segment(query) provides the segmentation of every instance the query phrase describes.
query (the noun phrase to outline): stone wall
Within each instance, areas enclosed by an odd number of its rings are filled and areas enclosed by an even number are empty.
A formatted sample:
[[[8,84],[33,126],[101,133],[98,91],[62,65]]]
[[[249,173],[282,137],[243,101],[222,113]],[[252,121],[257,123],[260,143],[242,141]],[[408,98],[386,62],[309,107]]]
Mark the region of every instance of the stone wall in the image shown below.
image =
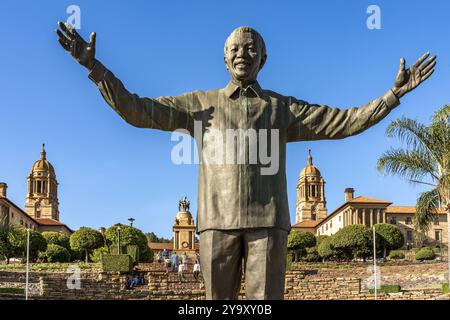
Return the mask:
[[[101,272],[97,270],[82,270],[80,275],[81,279],[81,289],[68,289],[67,284],[68,277],[71,275],[62,270],[56,271],[31,272],[29,280],[31,289],[30,294],[30,299],[75,299],[79,300],[106,299],[150,299],[155,300],[162,299],[197,300],[206,298],[202,281],[196,281],[189,272],[181,282],[175,272],[167,274],[157,266],[151,266],[147,268],[141,268],[146,280],[146,284],[132,289],[125,288],[129,276]],[[295,264],[292,269],[286,273],[286,285],[285,300],[328,300],[343,299],[347,300],[374,299],[374,295],[369,293],[365,286],[364,280],[367,276],[366,265],[341,265],[337,267],[320,268],[305,264]],[[411,277],[412,273],[416,278],[421,271],[426,277],[440,272],[445,268],[439,264],[421,264],[419,265],[398,265],[382,266],[382,273],[385,277],[393,279],[391,284],[399,284],[401,279]],[[444,281],[439,278],[434,287],[422,288],[411,288],[395,294],[380,294],[377,299],[403,300],[408,299],[434,299],[447,298],[437,286]],[[24,287],[25,275],[24,271],[0,271],[0,288],[9,287]],[[0,294],[0,299],[23,298],[23,296],[16,296],[9,294]],[[245,298],[242,290],[240,297]]]

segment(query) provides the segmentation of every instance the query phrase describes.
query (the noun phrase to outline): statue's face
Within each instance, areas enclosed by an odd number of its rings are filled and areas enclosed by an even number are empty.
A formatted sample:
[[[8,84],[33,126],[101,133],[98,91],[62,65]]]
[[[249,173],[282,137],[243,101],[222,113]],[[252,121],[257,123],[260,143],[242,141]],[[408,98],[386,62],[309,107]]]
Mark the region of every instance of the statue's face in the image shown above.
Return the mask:
[[[233,32],[227,40],[226,50],[224,59],[227,68],[233,80],[242,81],[255,81],[258,73],[261,68],[263,63],[262,58],[262,51],[258,40],[255,35],[249,32],[236,31],[238,32]]]

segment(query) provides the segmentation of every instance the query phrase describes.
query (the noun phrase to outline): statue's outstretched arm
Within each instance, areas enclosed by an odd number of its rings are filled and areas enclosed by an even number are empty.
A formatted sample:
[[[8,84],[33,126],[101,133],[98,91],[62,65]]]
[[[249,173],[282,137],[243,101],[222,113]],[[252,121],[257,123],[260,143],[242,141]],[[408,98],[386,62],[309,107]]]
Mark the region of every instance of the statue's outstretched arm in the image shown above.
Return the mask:
[[[380,121],[394,108],[399,105],[401,97],[414,89],[424,81],[429,78],[434,71],[436,60],[436,56],[429,58],[429,53],[426,53],[409,68],[405,69],[405,59],[401,58],[399,69],[394,86],[381,97],[371,101],[363,106],[347,109],[332,108],[325,105],[310,104],[304,101],[288,97],[286,102],[289,107],[289,124],[287,132],[287,138],[289,142],[296,141],[330,139],[340,139],[357,134],[367,129]]]
[[[195,97],[191,94],[186,94],[176,97],[143,98],[128,91],[120,80],[99,61],[95,57],[96,33],[91,33],[89,44],[69,25],[58,22],[60,29],[56,30],[59,38],[58,41],[64,49],[71,53],[75,60],[85,67],[90,70],[89,77],[92,81],[96,83],[105,101],[127,122],[137,127],[158,129],[166,131],[173,131],[177,129],[185,129],[192,132],[193,125],[192,106],[195,102]]]

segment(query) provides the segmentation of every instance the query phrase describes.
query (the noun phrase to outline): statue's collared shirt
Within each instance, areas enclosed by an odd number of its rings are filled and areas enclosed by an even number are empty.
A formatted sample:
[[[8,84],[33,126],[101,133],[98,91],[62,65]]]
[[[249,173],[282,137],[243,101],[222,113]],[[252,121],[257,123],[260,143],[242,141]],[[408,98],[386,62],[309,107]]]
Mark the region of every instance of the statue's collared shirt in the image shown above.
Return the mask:
[[[198,232],[211,229],[226,230],[249,228],[278,228],[289,231],[291,226],[289,213],[285,172],[286,142],[327,139],[340,139],[357,134],[382,120],[400,102],[390,89],[383,97],[374,100],[359,108],[340,109],[314,104],[288,96],[284,96],[269,90],[262,90],[257,81],[243,90],[231,81],[224,89],[192,92],[174,97],[144,98],[129,92],[117,78],[98,61],[89,74],[89,78],[96,83],[106,102],[127,122],[136,127],[173,131],[179,129],[187,130],[196,140],[200,150],[200,161],[198,185]],[[227,144],[227,136],[237,140],[243,132],[244,143]],[[271,168],[274,174],[262,174],[263,170],[271,172]],[[237,157],[243,151],[243,158]],[[272,159],[272,163],[267,163],[267,159]],[[221,135],[222,143],[217,142]],[[264,150],[264,141],[268,148]]]

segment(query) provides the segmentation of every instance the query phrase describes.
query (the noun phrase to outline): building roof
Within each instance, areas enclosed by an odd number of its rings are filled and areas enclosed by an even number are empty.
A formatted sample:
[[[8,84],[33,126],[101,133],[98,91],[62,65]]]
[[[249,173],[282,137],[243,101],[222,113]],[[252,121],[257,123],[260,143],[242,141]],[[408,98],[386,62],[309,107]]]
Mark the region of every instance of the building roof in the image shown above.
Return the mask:
[[[45,144],[44,143],[42,149],[41,154],[41,158],[34,163],[31,170],[31,173],[39,171],[39,172],[43,172],[47,173],[51,176],[54,177],[55,175],[55,171],[52,165],[46,158]]]
[[[393,203],[388,201],[372,198],[363,196],[359,196],[357,197],[352,199],[347,202],[350,203],[378,203],[387,204],[391,204]]]
[[[342,211],[342,209],[348,205],[357,204],[375,204],[384,205],[387,207],[393,203],[388,201],[368,197],[364,196],[358,196],[344,203],[336,209],[330,214],[325,218],[318,223],[317,226],[322,223],[329,220],[330,219],[335,215]]]
[[[320,220],[306,220],[298,223],[292,226],[292,228],[315,228],[322,220],[322,219]]]
[[[414,206],[390,206],[386,208],[386,213],[395,214],[415,214],[416,212],[416,207]],[[446,214],[446,213],[445,209],[439,209],[438,212],[440,214]]]
[[[312,159],[311,150],[309,150],[309,153],[307,161],[307,165],[301,170],[300,177],[301,178],[305,176],[312,176],[321,177],[321,174],[319,169],[313,164]]]
[[[5,201],[9,204],[14,207],[31,220],[35,222],[37,225],[42,226],[62,226],[66,228],[71,232],[75,232],[71,229],[65,224],[59,221],[53,219],[45,218],[34,218],[28,214],[22,209],[19,207],[13,202],[7,198],[3,197],[0,197],[0,199],[1,199]]]

